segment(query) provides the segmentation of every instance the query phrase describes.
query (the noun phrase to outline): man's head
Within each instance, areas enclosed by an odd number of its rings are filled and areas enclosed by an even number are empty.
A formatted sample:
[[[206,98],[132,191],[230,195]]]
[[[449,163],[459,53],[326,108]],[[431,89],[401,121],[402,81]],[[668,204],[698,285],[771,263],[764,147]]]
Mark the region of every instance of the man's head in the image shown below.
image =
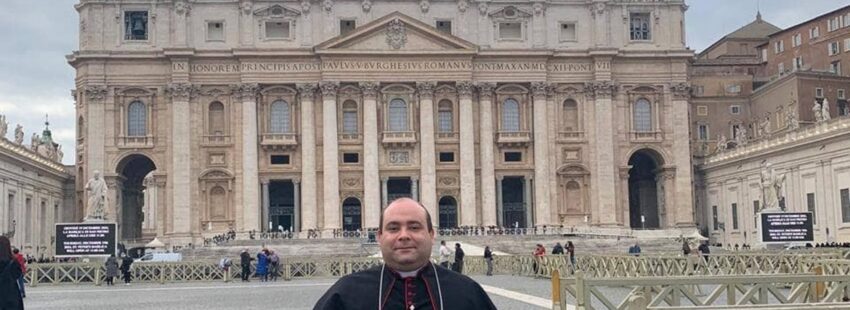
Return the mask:
[[[442,240],[441,239],[440,244],[444,246],[446,244],[445,240]]]
[[[407,198],[402,198],[394,201],[383,211],[378,232],[378,239],[385,264],[396,271],[415,271],[428,263],[435,235],[431,222],[430,215],[424,207],[414,200]]]

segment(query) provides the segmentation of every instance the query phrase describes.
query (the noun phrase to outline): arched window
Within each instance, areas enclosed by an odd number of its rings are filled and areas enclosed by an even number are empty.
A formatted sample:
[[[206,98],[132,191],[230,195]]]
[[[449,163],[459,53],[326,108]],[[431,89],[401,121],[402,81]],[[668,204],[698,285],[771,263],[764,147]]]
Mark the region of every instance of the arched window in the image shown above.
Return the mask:
[[[408,131],[408,105],[404,100],[400,99],[394,99],[390,101],[389,110],[389,126],[388,130],[392,132]]]
[[[277,100],[272,103],[271,108],[271,120],[270,133],[289,133],[291,129],[290,106],[286,101],[282,100]]]
[[[209,134],[214,135],[224,135],[225,128],[224,123],[225,125],[224,105],[220,102],[217,101],[210,103],[208,112],[209,128]]]
[[[502,109],[502,131],[511,132],[515,132],[520,131],[520,112],[519,103],[514,99],[510,98],[505,100]]]
[[[214,186],[210,191],[210,219],[217,220],[224,219],[226,218],[225,213],[226,194],[224,189],[220,186]]]
[[[651,105],[649,101],[645,99],[640,99],[635,102],[633,114],[634,130],[637,132],[652,132],[652,109]]]
[[[146,136],[146,109],[145,104],[140,101],[133,101],[128,108],[127,125],[128,123],[127,132],[128,136]]]
[[[438,132],[453,132],[453,119],[452,102],[448,100],[441,100],[438,106]]]
[[[579,121],[577,103],[571,99],[566,99],[563,104],[563,113],[564,126],[563,130],[568,132],[572,132],[579,131]]]
[[[342,128],[344,133],[349,134],[354,134],[358,133],[358,118],[357,103],[349,100],[343,104],[343,124]]]

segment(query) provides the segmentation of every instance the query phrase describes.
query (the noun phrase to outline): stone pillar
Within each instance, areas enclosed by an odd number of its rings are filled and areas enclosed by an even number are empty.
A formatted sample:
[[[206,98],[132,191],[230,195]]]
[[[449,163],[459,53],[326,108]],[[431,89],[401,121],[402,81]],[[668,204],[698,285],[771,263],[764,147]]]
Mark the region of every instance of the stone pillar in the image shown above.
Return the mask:
[[[155,173],[154,177],[157,196],[157,203],[154,207],[158,209],[157,213],[155,230],[157,236],[162,236],[166,234],[168,225],[170,224],[170,209],[168,203],[168,196],[166,190],[167,175],[160,173]]]
[[[534,145],[534,194],[535,222],[537,226],[550,225],[551,215],[549,204],[550,185],[549,152],[549,137],[547,117],[547,97],[550,86],[544,82],[532,82],[533,100],[533,129]]]
[[[253,6],[251,1],[245,0],[240,3],[240,11],[239,36],[239,40],[240,46],[247,47],[253,45],[253,31],[254,27],[253,18]]]
[[[385,192],[382,201],[381,191],[382,187],[380,182],[379,161],[378,116],[377,98],[378,88],[378,83],[364,82],[359,84],[363,95],[363,143],[364,195],[365,228],[377,228],[379,224],[379,219],[383,204],[386,199],[386,194]]]
[[[460,226],[473,226],[477,225],[477,217],[475,161],[475,147],[474,128],[473,105],[472,100],[473,86],[471,82],[463,81],[459,81],[457,85],[459,100],[460,147],[459,151],[460,163],[460,179],[461,201],[460,205],[461,221]]]
[[[544,2],[540,1],[537,2],[533,1],[534,2],[532,6],[533,12],[532,28],[533,46],[536,48],[540,48],[545,47],[546,41],[546,31],[547,29],[545,25],[546,19],[545,15],[546,7]]]
[[[85,175],[77,175],[76,178],[86,180],[90,179],[95,170],[102,171],[106,171],[104,165],[107,161],[105,159],[105,136],[102,131],[106,128],[104,112],[106,100],[109,98],[106,86],[98,85],[89,85],[84,87],[86,111],[86,119],[85,150],[86,152],[84,160],[85,168]],[[86,216],[87,208],[87,199],[83,198],[83,212],[81,218]],[[21,211],[17,214],[23,214]]]
[[[301,224],[301,203],[300,184],[300,180],[294,178],[293,183],[294,203],[293,226],[291,231],[296,234],[300,232]]]
[[[419,201],[419,185],[418,187],[419,182],[418,178],[414,177],[411,177],[411,195],[413,199],[414,200]]]
[[[317,193],[316,154],[316,141],[314,107],[314,103],[316,88],[316,84],[310,83],[297,85],[299,94],[301,111],[300,115],[301,135],[301,178],[303,193],[300,203],[301,218],[303,230],[317,229],[317,201],[316,197]]]
[[[496,196],[496,225],[500,227],[505,227],[503,211],[503,206],[502,185],[503,177],[499,176],[497,179],[495,188]]]
[[[596,179],[595,200],[597,223],[604,226],[617,226],[616,215],[617,196],[615,191],[611,191],[616,185],[614,170],[614,122],[613,118],[614,112],[612,98],[616,86],[608,81],[594,82],[587,86],[587,91],[591,92],[595,98],[594,107],[594,122],[595,132],[591,144],[594,150],[595,158],[595,170],[594,178]]]
[[[262,194],[262,212],[261,229],[265,231],[269,230],[275,227],[267,226],[269,222],[270,216],[270,209],[269,186],[269,180],[261,180]]]
[[[323,227],[325,232],[340,228],[340,215],[339,174],[338,151],[337,108],[337,98],[338,82],[321,82],[321,87],[323,102],[323,146],[323,202],[324,218]]]
[[[388,178],[386,177],[382,177],[381,180],[382,198],[382,202],[381,213],[388,204],[388,187],[387,189]]]
[[[629,184],[629,172],[632,166],[627,166],[623,167],[620,167],[619,171],[620,185],[620,196],[625,198],[619,200],[619,209],[617,213],[618,219],[618,223],[627,227],[631,226],[630,225],[630,217]],[[594,223],[598,223],[598,216],[594,218]]]
[[[168,85],[168,92],[172,100],[171,149],[172,208],[173,234],[177,237],[190,237],[192,224],[192,184],[191,169],[192,163],[191,144],[191,117],[190,100],[196,91],[195,86],[187,83],[173,83]]]
[[[676,220],[671,222],[671,227],[674,222],[677,227],[695,227],[692,188],[691,162],[689,141],[689,123],[688,112],[690,92],[690,85],[683,83],[679,83],[672,87],[674,100],[672,102],[672,110],[670,115],[672,119],[673,135],[672,139],[673,143],[672,151],[673,155],[673,163],[676,167],[675,172],[675,179],[671,182],[675,193],[675,199],[668,202],[668,205],[675,206]]]
[[[532,209],[535,202],[531,202],[532,197],[531,192],[531,183],[533,179],[526,176],[523,180],[523,199],[525,206],[526,217],[525,215],[526,221],[525,226],[529,228],[533,227],[533,220],[532,222],[533,214]]]
[[[309,0],[301,0],[301,7],[302,25],[301,29],[302,47],[313,47],[312,32],[314,28],[306,25],[311,25],[311,18],[310,13],[312,5]]]
[[[480,125],[479,132],[479,144],[481,175],[481,205],[483,226],[501,225],[501,210],[501,200],[495,201],[497,190],[501,196],[500,186],[494,184],[495,180],[494,137],[492,111],[492,97],[495,87],[495,83],[482,83],[478,85],[479,95],[479,121]]]
[[[432,216],[438,215],[437,210],[436,175],[436,155],[434,131],[435,124],[434,117],[436,111],[433,104],[433,96],[436,83],[432,82],[421,82],[417,84],[419,96],[420,114],[420,174],[422,185],[421,191],[422,195],[418,195],[417,191],[412,189],[414,199],[420,202]],[[433,221],[434,227],[439,227],[439,221]]]
[[[187,17],[191,8],[191,6],[186,1],[178,0],[174,2],[172,11],[174,16],[172,28],[173,30],[173,46],[178,47],[186,47],[188,39],[188,29]],[[153,41],[153,38],[149,38]]]
[[[238,94],[241,98],[242,104],[242,152],[241,156],[242,164],[242,209],[240,213],[242,214],[241,231],[260,230],[260,211],[258,187],[259,183],[258,170],[258,141],[257,108],[256,97],[258,89],[258,84],[243,84],[239,86]]]

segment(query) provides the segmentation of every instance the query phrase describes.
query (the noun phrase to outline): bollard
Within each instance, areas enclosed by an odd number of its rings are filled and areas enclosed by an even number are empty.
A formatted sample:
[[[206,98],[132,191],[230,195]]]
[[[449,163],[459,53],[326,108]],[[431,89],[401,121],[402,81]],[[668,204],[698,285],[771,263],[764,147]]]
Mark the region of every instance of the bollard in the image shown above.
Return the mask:
[[[29,284],[30,287],[36,287],[37,285],[38,280],[37,275],[38,275],[37,270],[40,267],[38,266],[34,266],[37,268],[30,268],[30,281],[27,282],[29,283],[25,283],[25,285]]]
[[[552,286],[552,301],[553,305],[552,309],[555,310],[561,309],[561,297],[560,278],[559,269],[554,269],[551,276]]]
[[[576,283],[576,299],[577,303],[576,310],[585,310],[589,309],[590,303],[590,292],[585,288],[584,272],[580,271],[575,273]]]
[[[225,283],[231,282],[230,281],[230,269],[231,268],[227,267],[223,269],[223,278]]]
[[[646,310],[649,304],[649,302],[641,291],[637,291],[636,293],[628,298],[628,310]]]
[[[826,292],[826,287],[824,282],[815,282],[817,283],[815,287],[815,302],[821,301],[819,300],[824,297]],[[815,266],[814,268],[814,272],[816,276],[822,276],[823,274],[823,266]]]
[[[94,278],[96,287],[97,286],[101,286],[102,283],[101,282],[102,275],[101,274],[101,268],[97,267],[95,269],[95,278]]]

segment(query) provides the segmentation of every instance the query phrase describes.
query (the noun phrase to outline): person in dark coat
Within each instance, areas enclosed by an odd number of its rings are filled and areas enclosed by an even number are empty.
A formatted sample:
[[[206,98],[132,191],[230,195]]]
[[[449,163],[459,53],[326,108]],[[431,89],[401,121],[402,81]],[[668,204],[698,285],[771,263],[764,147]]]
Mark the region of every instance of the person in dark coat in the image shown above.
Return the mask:
[[[268,263],[269,263],[267,251],[268,250],[264,249],[257,254],[257,260],[258,262],[256,268],[255,274],[260,278],[261,282],[266,282],[268,279]]]
[[[485,246],[484,253],[484,258],[487,264],[487,268],[486,275],[488,276],[492,276],[492,271],[493,267],[492,262],[493,264],[493,254],[489,246]]]
[[[465,254],[462,248],[461,247],[460,243],[456,243],[455,246],[456,247],[455,252],[455,262],[453,265],[453,270],[459,273],[463,273],[464,259]]]
[[[9,239],[4,236],[0,236],[0,309],[7,310],[24,310],[23,298],[18,285],[18,279],[22,277],[21,267],[12,253],[11,246]]]
[[[564,253],[564,249],[560,242],[557,242],[555,246],[553,248],[551,254],[556,255],[563,255]]]
[[[240,255],[240,263],[242,268],[241,277],[243,282],[249,282],[251,262],[253,259],[250,254],[249,254],[247,249],[244,249]]]
[[[117,259],[113,253],[105,263],[106,274],[105,275],[106,284],[109,286],[113,286],[114,284],[113,279],[119,276],[118,275],[119,265]]]
[[[131,265],[133,264],[133,260],[129,255],[125,255],[122,260],[122,265],[121,263],[120,269],[122,273],[125,284],[126,285],[130,285],[131,279]]]
[[[466,309],[487,310],[496,309],[489,297],[480,285],[468,277],[431,263],[430,256],[435,234],[430,215],[424,207],[413,199],[401,198],[392,202],[383,212],[379,221],[378,238],[384,264],[345,276],[337,281],[319,300],[313,310],[360,309],[383,310],[418,309],[444,310],[449,309]]]

